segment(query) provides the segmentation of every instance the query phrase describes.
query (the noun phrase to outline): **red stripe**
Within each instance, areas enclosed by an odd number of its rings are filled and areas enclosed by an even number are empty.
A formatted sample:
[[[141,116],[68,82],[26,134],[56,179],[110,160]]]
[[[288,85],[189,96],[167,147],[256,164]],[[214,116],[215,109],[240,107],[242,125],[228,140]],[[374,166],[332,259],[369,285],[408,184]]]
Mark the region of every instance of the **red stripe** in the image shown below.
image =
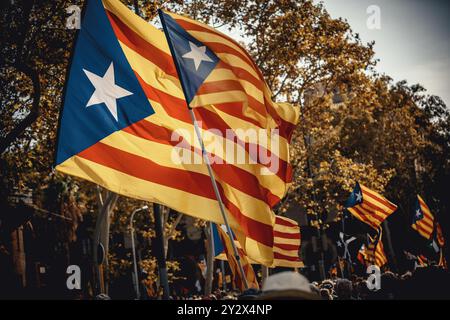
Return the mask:
[[[282,218],[283,217],[277,216],[276,215],[275,222],[276,224],[285,226],[289,227],[293,227],[298,228],[298,224],[287,220]]]
[[[274,247],[280,248],[280,249],[288,251],[293,251],[298,252],[299,248],[300,250],[300,245],[287,244],[283,244],[274,242]]]
[[[288,239],[300,239],[300,234],[298,233],[287,233],[274,230],[273,232],[273,236],[276,237]]]
[[[197,95],[207,94],[211,93],[229,91],[241,91],[245,94],[246,94],[245,90],[242,86],[239,81],[235,80],[222,80],[218,81],[212,81],[204,82],[200,87],[197,92]]]
[[[298,262],[300,261],[300,259],[299,257],[295,257],[284,255],[280,253],[276,252],[274,252],[274,259],[281,260],[293,261]]]
[[[206,198],[215,200],[216,198],[214,193],[210,187],[211,183],[209,176],[189,171],[166,167],[159,165],[148,159],[137,156],[99,142],[78,154],[81,157],[134,177],[198,195]],[[272,246],[273,242],[272,235],[272,227],[243,215],[235,205],[225,197],[222,186],[219,183],[218,187],[223,201],[225,205],[241,227],[246,235],[255,240],[268,246]]]
[[[178,78],[175,66],[171,56],[145,40],[142,38],[112,13],[106,10],[106,12],[116,35],[119,40],[141,56],[152,62],[160,68],[167,74]]]

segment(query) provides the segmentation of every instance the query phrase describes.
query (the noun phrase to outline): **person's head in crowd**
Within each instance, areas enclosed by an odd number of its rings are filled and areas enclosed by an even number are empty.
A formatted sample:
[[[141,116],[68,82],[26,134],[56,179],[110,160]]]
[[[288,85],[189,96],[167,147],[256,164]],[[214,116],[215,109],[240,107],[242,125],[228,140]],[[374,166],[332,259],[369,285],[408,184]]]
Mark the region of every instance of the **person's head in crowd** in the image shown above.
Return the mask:
[[[285,271],[269,276],[264,282],[261,295],[257,298],[263,300],[319,300],[320,296],[316,293],[312,292],[310,284],[307,278],[297,272]]]
[[[251,288],[242,292],[242,294],[238,295],[237,299],[240,300],[254,300],[259,296],[260,292],[259,290],[252,288]]]
[[[320,289],[326,289],[330,290],[330,293],[334,288],[334,284],[332,280],[327,279],[323,281],[320,285]]]
[[[357,282],[354,290],[357,292],[355,292],[358,299],[365,300],[369,297],[370,293],[370,291],[367,285],[367,281],[363,279],[361,279],[361,280]]]
[[[350,280],[346,279],[338,279],[335,284],[334,289],[336,295],[339,300],[348,300],[352,298],[352,294],[353,288],[352,283]]]
[[[331,294],[330,290],[325,288],[322,288],[320,291],[320,296],[321,296],[323,300],[333,300],[333,296]]]
[[[400,279],[406,281],[408,280],[412,277],[412,273],[411,271],[407,271],[407,272],[403,274],[400,278],[402,278]]]

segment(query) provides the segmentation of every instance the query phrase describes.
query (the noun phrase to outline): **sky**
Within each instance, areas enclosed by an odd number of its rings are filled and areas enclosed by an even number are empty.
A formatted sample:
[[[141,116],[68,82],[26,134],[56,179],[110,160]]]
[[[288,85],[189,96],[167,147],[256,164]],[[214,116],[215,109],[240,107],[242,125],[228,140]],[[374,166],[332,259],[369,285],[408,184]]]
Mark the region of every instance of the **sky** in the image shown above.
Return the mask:
[[[432,94],[440,96],[450,108],[450,1],[446,0],[322,0],[326,9],[333,18],[341,17],[347,19],[353,30],[359,34],[364,42],[375,41],[376,58],[380,59],[377,70],[390,76],[396,81],[406,80],[411,84],[420,83]],[[374,5],[379,8],[379,28],[368,28],[367,21],[373,15],[373,11],[367,14],[368,7]]]

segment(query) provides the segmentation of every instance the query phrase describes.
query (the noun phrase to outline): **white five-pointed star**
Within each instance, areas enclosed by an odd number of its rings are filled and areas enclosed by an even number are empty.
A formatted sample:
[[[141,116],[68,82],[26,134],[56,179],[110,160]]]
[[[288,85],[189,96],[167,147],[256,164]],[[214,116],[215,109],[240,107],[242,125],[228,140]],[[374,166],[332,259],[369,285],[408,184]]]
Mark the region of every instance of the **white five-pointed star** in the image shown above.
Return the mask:
[[[193,60],[196,71],[197,71],[202,61],[204,61],[213,62],[213,61],[206,53],[206,46],[202,46],[198,47],[193,43],[189,41],[189,43],[191,51],[187,53],[182,56],[184,59],[191,59]]]
[[[416,212],[416,216],[417,218],[421,217],[421,213],[419,209],[417,209]]]
[[[83,68],[83,70],[95,89],[86,106],[87,107],[98,104],[104,103],[107,107],[116,121],[118,121],[117,104],[117,99],[128,96],[134,94],[128,91],[121,87],[115,84],[114,73],[114,67],[112,61],[109,67],[103,77],[101,77]]]
[[[362,199],[362,194],[361,193],[357,193],[355,194],[357,202],[360,202]]]

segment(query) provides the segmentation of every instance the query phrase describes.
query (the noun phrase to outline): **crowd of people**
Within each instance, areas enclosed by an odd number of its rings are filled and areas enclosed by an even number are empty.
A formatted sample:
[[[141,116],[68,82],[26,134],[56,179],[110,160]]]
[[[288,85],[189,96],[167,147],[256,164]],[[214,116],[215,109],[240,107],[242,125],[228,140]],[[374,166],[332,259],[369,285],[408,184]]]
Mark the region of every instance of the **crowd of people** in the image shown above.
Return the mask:
[[[430,267],[419,267],[413,271],[409,271],[401,275],[388,271],[380,274],[379,285],[369,290],[368,279],[360,276],[351,276],[349,280],[336,277],[318,282],[311,282],[304,276],[297,272],[287,271],[274,274],[268,277],[264,282],[261,290],[251,289],[241,292],[235,290],[229,291],[217,290],[209,296],[195,295],[184,297],[171,297],[171,299],[202,300],[392,300],[415,299],[450,299],[450,277],[448,271],[431,265]]]

